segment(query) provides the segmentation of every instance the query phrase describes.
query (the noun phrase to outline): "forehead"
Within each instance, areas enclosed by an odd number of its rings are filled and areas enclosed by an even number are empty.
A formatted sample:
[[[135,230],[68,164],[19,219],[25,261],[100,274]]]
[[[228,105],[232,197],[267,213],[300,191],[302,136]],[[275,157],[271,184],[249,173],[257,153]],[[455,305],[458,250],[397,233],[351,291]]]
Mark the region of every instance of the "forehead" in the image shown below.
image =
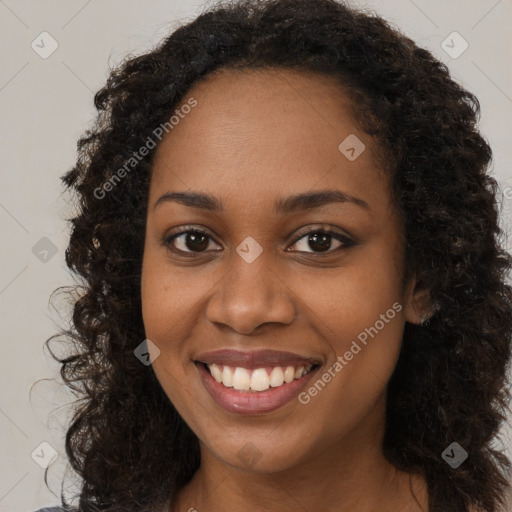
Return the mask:
[[[190,89],[176,108],[178,110],[192,98],[197,102],[164,137],[157,150],[154,162],[150,196],[153,202],[157,199],[155,195],[173,190],[203,190],[219,197],[251,203],[257,194],[259,199],[276,195],[276,191],[294,193],[316,188],[341,187],[353,196],[364,195],[371,201],[371,195],[382,202],[387,183],[383,181],[373,157],[373,142],[354,122],[352,112],[355,107],[334,78],[294,71],[293,70],[221,70],[210,75]],[[356,160],[350,161],[339,149],[340,144],[349,137],[355,137],[365,144],[365,149]]]

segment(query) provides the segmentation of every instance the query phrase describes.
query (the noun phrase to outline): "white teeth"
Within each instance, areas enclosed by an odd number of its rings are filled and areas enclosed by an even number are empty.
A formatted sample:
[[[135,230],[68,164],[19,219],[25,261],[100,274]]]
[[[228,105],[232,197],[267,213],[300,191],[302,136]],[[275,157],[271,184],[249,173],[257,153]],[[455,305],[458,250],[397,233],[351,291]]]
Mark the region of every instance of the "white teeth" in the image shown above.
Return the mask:
[[[222,384],[227,387],[233,387],[233,372],[231,367],[227,366],[223,366],[222,377]]]
[[[233,380],[232,378],[233,387],[238,390],[250,390],[251,379],[248,372],[245,368],[237,367],[236,368],[233,374]]]
[[[255,391],[263,391],[268,389],[270,385],[270,380],[269,376],[267,372],[264,368],[258,368],[260,369],[255,369],[252,373],[250,384],[250,388]]]
[[[274,367],[269,375],[266,368],[261,368],[250,370],[240,367],[231,367],[226,365],[208,364],[210,372],[214,379],[225,386],[240,390],[265,391],[270,387],[275,388],[300,378],[311,370],[312,365],[295,367],[291,366],[283,367]]]
[[[221,383],[222,381],[222,372],[219,367],[219,366],[215,364],[211,364],[209,367],[211,373],[217,382]]]
[[[284,375],[283,370],[279,367],[275,367],[272,371],[270,375],[270,386],[275,387],[281,386],[283,384],[284,380]]]
[[[284,381],[287,383],[289,383],[293,381],[295,377],[295,368],[292,366],[288,366],[285,371],[284,374]]]

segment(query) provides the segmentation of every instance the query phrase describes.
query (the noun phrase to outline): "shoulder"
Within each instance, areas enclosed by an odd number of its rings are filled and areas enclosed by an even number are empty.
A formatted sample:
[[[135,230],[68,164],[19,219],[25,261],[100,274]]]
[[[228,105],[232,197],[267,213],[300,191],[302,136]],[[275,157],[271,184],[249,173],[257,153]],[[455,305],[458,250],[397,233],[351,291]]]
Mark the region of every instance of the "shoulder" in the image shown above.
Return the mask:
[[[34,512],[67,512],[66,509],[63,508],[59,506],[54,506],[56,507],[45,507],[40,509]]]

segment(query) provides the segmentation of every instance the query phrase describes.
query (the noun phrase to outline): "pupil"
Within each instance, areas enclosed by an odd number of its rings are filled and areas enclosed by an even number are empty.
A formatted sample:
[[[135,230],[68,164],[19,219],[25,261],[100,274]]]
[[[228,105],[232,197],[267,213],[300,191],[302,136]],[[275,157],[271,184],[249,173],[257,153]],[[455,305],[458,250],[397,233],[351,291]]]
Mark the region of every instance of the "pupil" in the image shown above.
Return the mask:
[[[311,248],[316,249],[311,245],[319,242],[316,248],[319,249],[320,252],[324,252],[330,248],[330,240],[329,240],[331,235],[324,233],[320,234],[316,233],[309,236],[308,242]]]
[[[204,234],[199,233],[195,232],[195,233],[187,235],[186,244],[188,249],[195,250],[202,250],[206,249],[208,245],[207,238]]]
[[[325,233],[319,234],[320,233],[315,233],[309,236],[308,241],[310,248],[315,249],[320,252],[326,252],[330,247],[330,235]],[[189,249],[194,250],[205,250],[208,245],[207,237],[206,235],[196,232],[187,235],[186,244]]]

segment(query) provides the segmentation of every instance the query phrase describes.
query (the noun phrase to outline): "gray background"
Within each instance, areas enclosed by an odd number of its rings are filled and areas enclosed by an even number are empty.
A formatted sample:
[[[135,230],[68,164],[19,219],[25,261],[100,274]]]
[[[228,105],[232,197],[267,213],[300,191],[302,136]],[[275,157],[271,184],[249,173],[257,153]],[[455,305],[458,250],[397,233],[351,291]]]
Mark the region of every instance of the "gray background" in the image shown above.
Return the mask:
[[[49,309],[48,300],[53,289],[73,282],[63,263],[68,233],[64,219],[69,213],[59,179],[75,162],[76,141],[94,118],[93,95],[103,84],[110,65],[115,65],[128,53],[141,53],[177,26],[176,20],[189,21],[206,5],[200,1],[69,0],[47,1],[0,0],[0,38],[2,45],[2,64],[0,70],[1,147],[0,216],[1,233],[0,308],[2,320],[0,387],[0,512],[30,511],[46,505],[59,503],[60,485],[66,466],[63,436],[70,411],[63,406],[73,398],[56,377],[59,367],[43,349],[43,342],[57,331],[57,325],[67,325],[68,304],[56,299],[56,309]],[[512,106],[511,59],[512,0],[396,0],[390,1],[367,0],[350,3],[376,11],[448,65],[455,79],[477,95],[482,107],[481,129],[490,142],[494,152],[493,172],[504,190],[502,219],[504,229],[509,233],[512,208],[511,137]],[[43,442],[49,443],[58,454],[49,471],[49,484],[55,495],[46,488],[41,466],[51,454],[47,445],[39,446]],[[31,46],[34,40],[41,52],[51,49],[49,36],[39,36],[45,30],[58,44],[57,50],[44,60]],[[463,41],[449,35],[456,30],[468,44],[467,50],[455,58],[445,52],[441,43],[446,40],[452,54],[461,52]],[[503,442],[512,456],[511,428],[503,430]]]

